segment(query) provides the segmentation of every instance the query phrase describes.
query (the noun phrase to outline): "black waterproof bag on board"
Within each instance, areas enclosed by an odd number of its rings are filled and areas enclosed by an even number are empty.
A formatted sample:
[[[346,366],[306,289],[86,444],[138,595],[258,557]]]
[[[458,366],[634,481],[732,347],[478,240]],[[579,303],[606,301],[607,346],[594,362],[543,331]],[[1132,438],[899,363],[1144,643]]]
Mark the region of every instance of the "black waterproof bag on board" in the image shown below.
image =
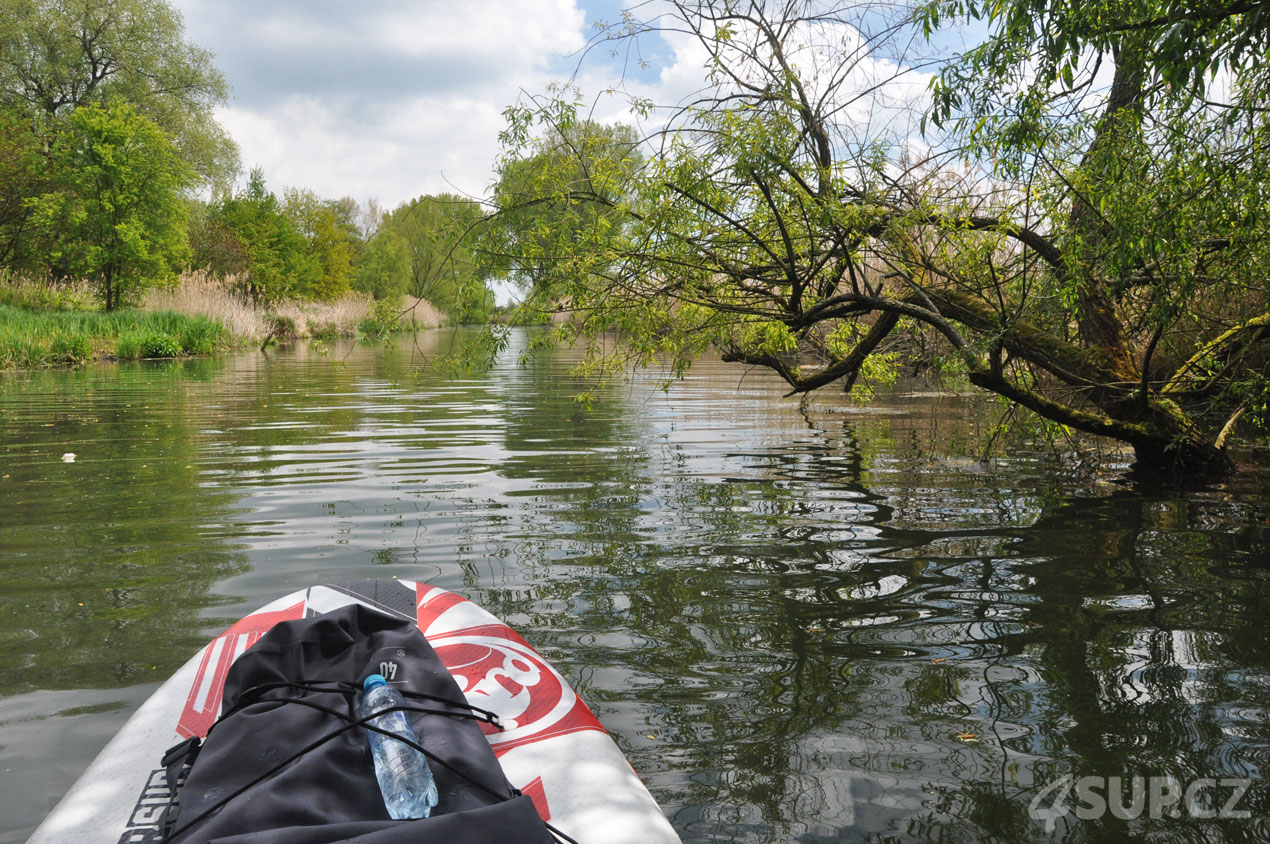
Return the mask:
[[[279,623],[233,663],[225,682],[222,715],[202,743],[193,740],[170,750],[164,761],[171,783],[180,782],[167,816],[165,840],[185,844],[331,844],[355,841],[364,844],[434,841],[449,844],[549,844],[553,839],[528,797],[520,796],[508,783],[479,725],[485,715],[469,706],[441,660],[412,622],[354,604],[317,617]],[[357,724],[363,679],[374,672],[389,676],[414,710],[408,714],[435,776],[440,801],[427,819],[397,821],[389,818],[375,775],[366,729]]]

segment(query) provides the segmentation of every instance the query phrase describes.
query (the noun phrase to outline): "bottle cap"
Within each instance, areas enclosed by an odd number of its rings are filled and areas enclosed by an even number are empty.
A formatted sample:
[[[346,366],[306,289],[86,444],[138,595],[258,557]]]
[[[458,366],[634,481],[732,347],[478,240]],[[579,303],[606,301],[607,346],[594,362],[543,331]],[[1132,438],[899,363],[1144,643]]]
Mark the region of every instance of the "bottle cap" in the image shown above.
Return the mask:
[[[375,673],[367,676],[364,681],[363,685],[364,691],[369,691],[371,688],[388,684],[386,680],[382,675]]]

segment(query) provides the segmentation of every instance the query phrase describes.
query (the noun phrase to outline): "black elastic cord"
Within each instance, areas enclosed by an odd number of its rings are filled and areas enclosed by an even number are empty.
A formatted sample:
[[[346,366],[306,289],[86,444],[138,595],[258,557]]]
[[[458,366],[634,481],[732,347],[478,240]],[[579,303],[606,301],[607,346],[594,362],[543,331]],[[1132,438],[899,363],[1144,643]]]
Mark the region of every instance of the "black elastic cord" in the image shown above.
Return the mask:
[[[242,709],[257,702],[266,702],[260,697],[266,692],[281,688],[288,688],[314,692],[326,692],[343,694],[348,700],[352,718],[352,702],[361,687],[344,681],[332,680],[303,682],[283,681],[261,684],[247,688],[239,694],[235,706],[221,715],[217,722]],[[497,714],[489,710],[475,706],[466,701],[456,701],[450,698],[420,692],[398,689],[398,693],[405,698],[417,700],[429,700],[468,710],[482,717],[474,718],[490,724],[501,730],[503,726]],[[456,717],[472,717],[462,713],[450,713]],[[208,732],[215,727],[215,722]]]
[[[179,827],[168,833],[161,839],[161,844],[165,844],[175,837],[220,809],[233,799],[273,776],[295,760],[326,742],[358,726],[356,722],[346,725],[327,735],[319,738],[273,768],[231,793]]]
[[[576,840],[561,831],[556,827],[544,820],[544,825],[547,829],[558,841],[562,841],[566,844],[580,844]]]
[[[368,721],[382,714],[395,711],[431,714],[475,720],[490,724],[501,730],[503,726],[496,713],[464,702],[459,704],[451,699],[419,692],[398,690],[404,697],[434,701],[456,707],[467,708],[468,712],[441,710],[408,706],[385,707],[365,717],[355,717],[327,706],[300,698],[262,699],[264,693],[281,688],[298,689],[304,691],[338,693],[348,698],[350,712],[359,687],[344,681],[318,681],[306,682],[281,681],[249,687],[241,693],[233,707],[220,715],[208,730],[208,736],[219,723],[248,706],[258,703],[298,703],[347,722],[344,726],[316,740],[252,781],[241,787],[177,828],[169,831],[166,824],[160,844],[164,844],[225,806],[232,800],[278,773],[293,762],[325,743],[359,726],[395,739],[420,752],[428,759],[445,767],[490,796],[500,800],[504,797],[470,775],[435,755],[417,743],[397,734],[371,725]],[[557,841],[566,844],[579,844],[575,840],[544,819],[544,826]],[[178,794],[174,786],[165,818],[169,817]]]

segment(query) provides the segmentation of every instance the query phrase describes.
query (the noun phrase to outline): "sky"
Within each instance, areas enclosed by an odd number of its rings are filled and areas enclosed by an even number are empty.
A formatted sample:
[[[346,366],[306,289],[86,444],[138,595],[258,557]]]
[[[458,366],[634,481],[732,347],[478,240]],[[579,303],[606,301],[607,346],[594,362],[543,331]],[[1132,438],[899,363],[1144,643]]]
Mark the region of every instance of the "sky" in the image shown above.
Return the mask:
[[[542,93],[550,83],[570,77],[597,21],[618,19],[620,0],[388,0],[372,3],[350,3],[345,0],[172,0],[185,19],[187,39],[216,53],[216,63],[233,88],[230,101],[217,116],[239,145],[243,169],[262,167],[269,188],[306,187],[327,198],[377,199],[386,209],[424,193],[451,192],[479,196],[491,185],[504,109],[525,92]],[[593,52],[585,82],[593,93],[619,76],[619,60]],[[643,76],[656,86],[660,73],[649,70]]]
[[[184,16],[187,39],[214,52],[217,64],[233,88],[230,101],[217,116],[240,147],[242,169],[262,168],[269,189],[308,188],[327,199],[350,196],[362,203],[375,198],[386,210],[426,193],[450,192],[480,198],[492,185],[504,110],[526,94],[543,94],[551,83],[573,78],[588,102],[599,96],[592,118],[605,122],[635,122],[626,97],[598,95],[615,85],[665,106],[682,102],[704,86],[707,52],[687,35],[661,32],[630,42],[587,48],[597,35],[596,22],[618,22],[624,0],[380,0],[358,4],[340,0],[169,0]],[[862,98],[836,116],[847,128],[901,117],[915,127],[911,106],[923,99],[930,75],[913,73],[889,88],[892,96]],[[809,49],[795,60],[811,78],[840,64],[843,51],[860,42],[856,29],[833,22],[820,31],[820,51]],[[871,55],[852,72],[863,85],[875,75],[890,76],[897,67]],[[640,13],[655,12],[657,0],[639,0]]]

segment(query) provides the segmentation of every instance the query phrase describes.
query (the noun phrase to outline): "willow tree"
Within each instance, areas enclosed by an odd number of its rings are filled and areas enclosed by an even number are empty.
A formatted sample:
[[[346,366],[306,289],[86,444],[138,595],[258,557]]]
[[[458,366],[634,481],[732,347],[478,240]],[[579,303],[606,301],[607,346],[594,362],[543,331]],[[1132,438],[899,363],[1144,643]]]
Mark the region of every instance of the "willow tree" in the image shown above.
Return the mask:
[[[382,219],[380,234],[392,231],[406,247],[408,256],[408,280],[405,292],[428,302],[446,314],[453,324],[485,323],[494,304],[493,295],[485,283],[485,264],[473,259],[477,236],[473,228],[482,215],[480,205],[474,200],[454,194],[423,195],[401,204]],[[390,249],[388,240],[383,246]]]
[[[235,145],[215,119],[214,109],[227,102],[228,88],[209,51],[186,40],[182,15],[165,0],[0,0],[0,109],[45,124],[89,104],[105,105],[108,100],[127,101],[173,139],[183,159],[204,179],[223,179],[235,173],[238,165]]]
[[[995,3],[986,48],[944,62],[930,101],[932,60],[914,52],[945,18],[978,11],[980,4],[935,3],[916,10],[817,0],[661,4],[648,24],[629,16],[610,37],[636,39],[657,31],[704,56],[706,87],[671,110],[634,102],[649,129],[635,173],[609,168],[580,183],[570,167],[540,168],[529,207],[586,202],[599,209],[587,230],[551,242],[551,260],[564,269],[533,289],[529,307],[572,307],[572,332],[624,331],[638,357],[670,352],[682,363],[708,345],[729,360],[771,368],[798,394],[885,370],[918,340],[935,340],[972,383],[1060,425],[1129,443],[1146,464],[1221,471],[1230,467],[1224,444],[1238,414],[1266,413],[1265,338],[1270,331],[1265,282],[1265,110],[1239,100],[1261,71],[1243,67],[1247,50],[1213,51],[1237,102],[1218,108],[1189,81],[1167,82],[1149,35],[1176,20],[1119,20],[1104,40],[1094,39],[1069,15],[1070,30],[1055,47],[1045,28],[1021,23],[1055,4],[1036,0]],[[504,171],[534,154],[534,124],[560,137],[578,120],[579,103],[558,93],[511,109]],[[1025,70],[1046,54],[1059,57],[1039,77],[1052,95],[1029,97]],[[1238,25],[1204,29],[1205,38],[1243,37]]]
[[[638,134],[629,125],[607,125],[558,112],[545,135],[535,140],[527,154],[502,161],[493,199],[496,214],[480,243],[485,259],[497,265],[499,271],[525,293],[540,287],[558,298],[576,278],[573,256],[603,254],[606,237],[620,231],[612,211],[638,172],[642,159]],[[514,122],[528,115],[513,111],[511,133],[524,132],[529,124]]]

